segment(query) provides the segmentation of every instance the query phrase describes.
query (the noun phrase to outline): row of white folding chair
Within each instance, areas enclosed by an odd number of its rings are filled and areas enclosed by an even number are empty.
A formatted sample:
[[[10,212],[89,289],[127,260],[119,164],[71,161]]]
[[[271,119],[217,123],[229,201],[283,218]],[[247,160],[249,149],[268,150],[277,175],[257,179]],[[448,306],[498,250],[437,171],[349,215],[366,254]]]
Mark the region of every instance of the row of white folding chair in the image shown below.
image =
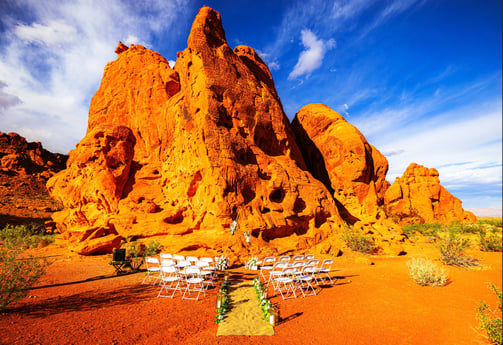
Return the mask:
[[[173,298],[176,292],[179,291],[182,296],[182,299],[198,300],[201,293],[205,294],[206,286],[205,288],[206,278],[209,276],[205,272],[198,267],[194,266],[189,266],[182,269],[178,269],[174,266],[165,266],[161,268],[161,288],[157,297],[168,297]],[[163,294],[163,290],[167,291],[172,290],[172,294]],[[185,284],[185,289],[182,295],[182,285]],[[194,297],[191,296],[192,292],[198,294]]]
[[[333,282],[329,274],[333,263],[333,259],[326,259],[322,261],[321,266],[318,259],[313,259],[306,262],[300,260],[296,261],[292,264],[288,264],[285,262],[277,262],[274,264],[269,272],[269,277],[266,281],[268,286],[275,279],[282,275],[283,275],[283,270],[288,267],[294,268],[293,272],[296,274],[301,274],[303,267],[310,266],[312,267],[312,277],[314,278],[314,282],[318,285],[321,283],[326,284],[330,283],[333,284]],[[266,278],[262,271],[260,271],[265,280]]]
[[[194,262],[201,261],[205,261],[210,263],[214,263],[213,259],[210,257],[201,257],[199,258],[195,256],[189,256],[185,257],[185,256],[179,254],[161,253],[160,254],[160,260],[167,259],[171,259],[177,261],[189,261]]]
[[[283,266],[281,271],[274,275],[274,277],[271,281],[274,289],[274,292],[279,291],[283,299],[293,298],[297,298],[295,291],[299,289],[304,297],[314,295],[316,295],[316,291],[313,286],[312,283],[315,279],[314,275],[317,271],[315,267],[311,265],[306,265],[302,267],[301,271],[299,271],[294,267]]]
[[[165,266],[175,266],[178,268],[182,268],[187,267],[193,265],[191,261],[184,260],[180,260],[176,262],[174,259],[161,259],[161,261],[155,257],[146,257],[145,260],[147,271],[144,279],[141,284],[157,284],[161,277],[161,268]],[[209,275],[212,286],[214,277],[215,279],[216,271],[215,267],[210,265],[211,258],[207,258],[206,260],[200,261],[195,261],[195,266],[199,268],[204,271],[203,275]]]

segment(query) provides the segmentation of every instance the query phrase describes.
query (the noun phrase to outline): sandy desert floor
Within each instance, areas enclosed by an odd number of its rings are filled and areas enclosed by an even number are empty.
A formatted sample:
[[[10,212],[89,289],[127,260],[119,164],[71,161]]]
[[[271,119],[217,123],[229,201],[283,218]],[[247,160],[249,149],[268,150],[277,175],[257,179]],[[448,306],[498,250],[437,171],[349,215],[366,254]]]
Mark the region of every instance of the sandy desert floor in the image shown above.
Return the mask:
[[[500,291],[502,287],[502,253],[473,252],[487,268],[483,270],[464,270],[448,266],[450,281],[445,287],[420,287],[409,277],[406,263],[411,257],[426,256],[438,259],[437,250],[430,243],[418,243],[407,246],[408,255],[397,257],[369,257],[373,264],[359,262],[354,255],[344,255],[335,259],[332,275],[337,281],[332,287],[319,288],[317,296],[285,300],[278,297],[271,298],[280,308],[280,323],[275,328],[275,336],[216,336],[218,326],[215,321],[216,288],[210,289],[204,298],[194,301],[156,297],[159,287],[140,284],[144,276],[144,272],[117,276],[106,255],[83,257],[73,254],[54,244],[44,248],[28,250],[34,255],[43,256],[52,262],[36,287],[31,290],[28,297],[8,307],[0,316],[0,343],[5,344],[390,344],[487,344],[481,332],[477,330],[476,312],[479,301],[484,300],[494,307],[498,299],[487,287],[487,282],[493,282]],[[242,268],[231,269],[231,280],[252,279],[257,275]]]

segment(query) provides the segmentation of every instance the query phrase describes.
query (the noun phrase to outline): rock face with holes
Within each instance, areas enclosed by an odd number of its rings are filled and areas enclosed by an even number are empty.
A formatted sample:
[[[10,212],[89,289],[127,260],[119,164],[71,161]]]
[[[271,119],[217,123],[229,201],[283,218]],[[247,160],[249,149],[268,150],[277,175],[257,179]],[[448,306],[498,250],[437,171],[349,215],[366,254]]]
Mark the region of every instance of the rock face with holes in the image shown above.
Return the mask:
[[[91,254],[93,246],[85,243],[108,236],[111,244],[118,235],[124,238],[155,238],[171,251],[204,249],[212,254],[225,253],[236,261],[241,254],[273,252],[308,248],[326,239],[344,223],[332,197],[323,184],[308,172],[277,94],[268,68],[251,47],[239,46],[233,50],[227,45],[219,13],[204,6],[196,16],[188,40],[188,47],[178,54],[174,70],[170,68],[166,60],[157,53],[137,45],[128,47],[120,43],[116,50],[118,58],[106,66],[101,85],[90,103],[88,133],[71,153],[67,168],[48,182],[50,193],[65,205],[65,209],[53,215],[60,231],[74,244],[73,248],[83,254]],[[237,216],[239,226],[236,235],[229,234],[229,225]],[[251,245],[246,244],[243,234],[246,230],[251,236]],[[102,252],[108,246],[98,246]]]
[[[323,104],[309,104],[300,109],[292,122],[292,128],[296,135],[298,144],[301,149],[310,172],[328,188],[340,204],[341,213],[347,222],[352,223],[369,217],[375,219],[382,216],[383,211],[380,207],[383,203],[384,194],[389,185],[385,178],[388,168],[388,163],[385,157],[374,147],[370,145],[358,129],[349,123],[339,114]]]
[[[385,194],[384,201],[387,213],[391,217],[401,224],[430,223],[436,222],[444,224],[448,224],[454,221],[466,221],[475,222],[476,218],[474,214],[468,211],[463,210],[461,201],[450,193],[440,184],[438,171],[433,168],[430,169],[412,162],[401,177],[398,177]]]
[[[336,201],[341,215],[346,222],[365,234],[371,235],[376,243],[385,253],[396,254],[402,252],[399,244],[403,239],[402,231],[393,221],[387,218],[383,206],[384,194],[389,186],[385,178],[388,168],[387,159],[374,147],[370,145],[358,129],[349,123],[339,114],[323,104],[310,104],[301,108],[297,113],[292,123],[298,145],[303,153],[309,171],[319,180],[323,182]]]

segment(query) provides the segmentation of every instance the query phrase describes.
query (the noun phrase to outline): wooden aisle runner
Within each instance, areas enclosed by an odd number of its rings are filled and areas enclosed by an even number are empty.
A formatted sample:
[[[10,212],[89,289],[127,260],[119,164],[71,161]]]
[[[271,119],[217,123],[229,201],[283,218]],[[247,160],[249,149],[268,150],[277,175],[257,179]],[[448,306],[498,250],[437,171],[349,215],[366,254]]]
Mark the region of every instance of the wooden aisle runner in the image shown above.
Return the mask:
[[[228,295],[230,302],[230,310],[224,316],[224,321],[218,324],[217,336],[230,335],[274,335],[274,327],[263,319],[263,315],[258,303],[252,281],[244,281],[238,283],[232,284],[229,289]]]

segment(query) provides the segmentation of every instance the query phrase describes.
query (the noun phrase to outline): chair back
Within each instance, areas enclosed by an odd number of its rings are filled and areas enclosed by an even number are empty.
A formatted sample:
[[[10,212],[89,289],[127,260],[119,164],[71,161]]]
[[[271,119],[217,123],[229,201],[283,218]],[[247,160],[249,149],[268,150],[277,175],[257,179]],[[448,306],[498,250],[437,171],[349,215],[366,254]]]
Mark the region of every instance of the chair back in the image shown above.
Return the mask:
[[[171,266],[175,266],[176,264],[176,262],[172,259],[161,259],[160,264],[163,267]]]
[[[283,262],[287,262],[287,264],[290,260],[290,256],[280,256],[278,260],[278,261]]]
[[[304,260],[304,255],[295,255],[294,257],[293,255],[292,261],[293,261],[296,262],[294,261]]]
[[[160,253],[160,257],[161,261],[163,259],[171,259],[173,258],[172,254],[166,253]]]
[[[273,256],[268,256],[270,257],[266,257],[263,259],[263,263],[264,265],[269,264],[273,264],[276,260],[277,259]]]
[[[162,265],[161,270],[164,273],[168,273],[172,275],[173,275],[178,272],[178,271],[175,266],[163,266]]]
[[[199,258],[194,256],[188,256],[187,255],[186,260],[191,262],[193,263],[197,263],[195,262],[199,261]]]
[[[302,270],[302,274],[306,275],[309,274],[313,275],[312,274],[316,273],[316,267],[312,265],[305,265]]]
[[[316,267],[319,265],[319,260],[317,259],[311,259],[313,260],[309,260],[306,264],[307,265],[312,265]]]
[[[325,259],[324,261],[323,259],[321,266],[319,267],[322,267],[331,268],[331,267],[333,263],[333,259]]]
[[[185,257],[183,255],[175,254],[173,255],[173,259],[177,261],[181,260],[185,260]]]
[[[184,260],[178,260],[176,266],[178,266],[180,268],[184,268],[192,265],[190,261]]]
[[[305,255],[304,259],[306,260],[310,260],[314,259],[315,255],[313,254],[309,254]]]
[[[304,267],[305,263],[304,261],[295,261],[292,265],[293,268],[302,269],[300,268]]]
[[[151,257],[147,256],[145,259],[145,261],[148,267],[150,265],[148,264],[154,265],[158,265],[160,264],[159,259],[155,258],[156,257]]]
[[[194,264],[198,267],[201,268],[205,267],[209,267],[210,266],[209,262],[205,261],[198,261]]]
[[[210,263],[214,263],[213,259],[210,257],[201,257],[199,261],[207,262]]]
[[[286,266],[287,268],[287,262],[283,262],[279,261],[274,263],[273,270],[283,270]]]

